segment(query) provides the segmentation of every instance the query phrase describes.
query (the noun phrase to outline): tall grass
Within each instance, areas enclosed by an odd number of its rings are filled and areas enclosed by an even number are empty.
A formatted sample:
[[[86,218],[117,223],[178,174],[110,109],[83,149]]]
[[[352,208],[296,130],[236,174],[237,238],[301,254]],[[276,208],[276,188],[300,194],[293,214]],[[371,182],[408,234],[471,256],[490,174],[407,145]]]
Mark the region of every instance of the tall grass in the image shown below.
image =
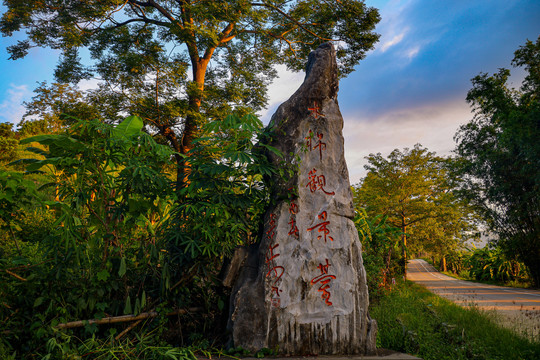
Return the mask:
[[[489,315],[474,309],[465,309],[431,293],[424,288],[406,281],[397,285],[389,294],[374,301],[370,311],[372,316],[378,321],[379,329],[377,340],[377,346],[416,355],[426,360],[459,359],[482,359],[491,360],[499,359],[503,360],[514,359],[540,359],[540,342],[531,342],[518,336],[510,330],[499,327]]]

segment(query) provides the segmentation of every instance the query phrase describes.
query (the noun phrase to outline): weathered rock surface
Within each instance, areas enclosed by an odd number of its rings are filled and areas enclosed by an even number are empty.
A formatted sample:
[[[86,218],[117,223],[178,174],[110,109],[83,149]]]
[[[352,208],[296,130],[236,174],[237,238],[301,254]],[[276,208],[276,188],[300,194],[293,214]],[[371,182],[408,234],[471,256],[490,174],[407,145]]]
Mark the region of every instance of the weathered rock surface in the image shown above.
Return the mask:
[[[359,239],[353,221],[353,207],[348,172],[344,157],[343,121],[337,101],[338,84],[335,51],[331,44],[323,44],[309,56],[304,83],[290,99],[281,105],[273,116],[269,125],[276,135],[270,144],[285,154],[285,163],[295,168],[295,173],[289,180],[278,183],[274,191],[277,202],[267,211],[261,242],[251,247],[232,294],[229,325],[234,345],[253,351],[263,348],[278,349],[278,353],[290,355],[325,354],[366,354],[375,352],[376,322],[368,316],[368,292]],[[275,163],[282,163],[284,159],[269,155]]]

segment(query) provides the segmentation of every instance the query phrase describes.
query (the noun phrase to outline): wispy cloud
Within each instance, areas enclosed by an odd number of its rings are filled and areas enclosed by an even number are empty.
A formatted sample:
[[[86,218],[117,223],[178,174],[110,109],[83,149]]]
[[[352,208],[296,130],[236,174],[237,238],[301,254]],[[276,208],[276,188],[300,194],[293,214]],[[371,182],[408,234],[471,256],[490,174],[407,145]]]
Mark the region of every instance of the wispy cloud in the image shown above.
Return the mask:
[[[381,52],[385,52],[391,47],[401,42],[403,39],[408,29],[405,29],[404,31],[399,34],[394,36],[389,40],[383,42],[381,47],[380,48]]]
[[[405,54],[408,59],[410,60],[417,56],[420,50],[420,46],[418,45],[416,45],[406,50]]]
[[[4,99],[0,105],[0,122],[9,122],[14,124],[18,124],[21,120],[25,110],[24,106],[22,105],[23,101],[31,99],[32,92],[28,89],[27,85],[20,85],[10,84],[9,87],[2,96]]]

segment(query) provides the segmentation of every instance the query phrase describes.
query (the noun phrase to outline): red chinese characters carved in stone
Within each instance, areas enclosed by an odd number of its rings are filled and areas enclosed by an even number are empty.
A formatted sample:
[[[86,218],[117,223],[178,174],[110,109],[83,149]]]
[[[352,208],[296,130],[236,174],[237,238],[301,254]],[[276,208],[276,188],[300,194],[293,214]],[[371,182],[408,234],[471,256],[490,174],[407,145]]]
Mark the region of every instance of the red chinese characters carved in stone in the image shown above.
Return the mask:
[[[326,179],[324,175],[317,175],[317,171],[314,167],[308,174],[309,178],[309,183],[305,186],[309,188],[312,193],[318,190],[320,190],[326,194],[329,195],[334,195],[335,193],[334,191],[330,192],[323,188],[326,186]]]
[[[312,107],[308,107],[308,111],[310,111],[310,115],[317,119],[320,117],[326,117],[319,111],[321,110],[318,103],[315,100]]]
[[[276,226],[275,222],[276,216],[275,214],[271,213],[270,215],[270,219],[269,223],[270,227],[268,231],[266,231],[266,234],[270,237],[268,238],[273,239],[275,235],[275,231],[274,230]]]
[[[284,267],[282,266],[274,266],[267,272],[266,277],[271,277],[272,272],[275,279],[273,283],[274,285],[280,280],[283,275],[285,271]],[[280,274],[279,272],[280,270],[281,272]]]
[[[323,235],[320,235],[316,238],[319,240],[324,237],[325,244],[329,238],[331,242],[332,241],[335,240],[330,236],[329,235],[330,231],[327,227],[330,223],[330,221],[327,221],[327,213],[328,212],[324,211],[322,213],[318,215],[318,219],[322,220],[323,221],[307,229],[307,231],[311,231],[317,228],[318,228],[318,232],[323,233]]]
[[[332,280],[337,279],[335,275],[328,274],[329,269],[330,265],[327,258],[326,260],[326,264],[319,263],[318,269],[320,270],[321,274],[317,276],[311,280],[311,284],[314,285],[319,283],[320,285],[317,291],[322,292],[321,297],[325,302],[326,306],[330,306],[333,304],[330,300],[331,294],[328,289],[330,288],[330,284],[329,284]]]
[[[298,210],[298,205],[292,201],[289,207],[289,209],[290,219],[288,224],[290,225],[290,229],[288,233],[288,235],[294,235],[297,239],[299,235],[299,231],[298,228],[296,224],[296,219],[295,215],[297,214]]]
[[[271,284],[271,293],[270,295],[272,299],[272,306],[279,306],[280,302],[274,300],[276,297],[279,298],[282,291],[277,284],[285,272],[285,268],[282,266],[280,266],[270,263],[281,254],[274,254],[273,251],[278,245],[277,243],[275,247],[269,247],[269,251],[271,248],[270,254],[267,253],[266,258],[266,263],[269,264],[269,269],[266,275],[266,278],[270,278]]]
[[[313,145],[314,135],[312,130],[309,130],[308,136],[306,137],[305,138],[306,142],[306,146],[310,152],[311,151],[318,149],[319,151],[320,160],[322,161],[322,152],[326,150],[326,143],[322,142],[323,136],[324,137],[323,133],[317,133],[316,135],[317,139],[314,147]]]
[[[280,304],[279,296],[282,291],[277,284],[285,272],[285,268],[283,266],[279,266],[275,264],[275,259],[281,255],[277,251],[279,243],[274,244],[270,243],[267,249],[265,256],[265,262],[268,266],[268,271],[266,275],[267,278],[270,278],[271,284],[271,304],[279,308]],[[269,228],[266,232],[271,242],[272,241],[275,236],[276,220],[276,214],[270,214]]]
[[[273,245],[275,246],[269,245],[266,255],[266,264],[267,264],[274,259],[280,255],[279,253],[274,254],[274,250],[280,245],[278,244]]]

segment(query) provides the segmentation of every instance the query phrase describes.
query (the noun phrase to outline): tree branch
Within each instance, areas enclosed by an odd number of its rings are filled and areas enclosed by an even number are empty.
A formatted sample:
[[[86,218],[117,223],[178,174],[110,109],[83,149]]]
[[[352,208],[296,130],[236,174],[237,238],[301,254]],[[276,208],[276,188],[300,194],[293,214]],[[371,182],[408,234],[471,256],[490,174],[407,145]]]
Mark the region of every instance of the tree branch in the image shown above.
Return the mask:
[[[131,1],[135,4],[142,6],[148,7],[152,7],[156,9],[171,22],[177,22],[177,20],[164,8],[158,4],[153,0],[151,0],[144,2],[129,0]]]
[[[56,328],[63,329],[81,327],[86,325],[95,324],[99,325],[104,324],[109,324],[127,322],[136,321],[149,318],[156,317],[160,315],[157,311],[152,311],[150,312],[141,313],[138,315],[127,315],[111,317],[101,318],[103,319],[80,320],[56,325]],[[181,314],[185,314],[191,312],[197,312],[203,309],[199,307],[194,308],[186,309],[181,309],[177,310],[167,313],[166,316],[171,316]]]
[[[24,278],[6,269],[5,272],[10,275],[18,279],[19,280],[23,281],[27,281],[28,280]]]
[[[186,40],[185,42],[188,48],[189,55],[192,62],[192,66],[194,71],[197,64],[199,60],[198,48],[196,43],[196,39],[195,35],[193,31],[193,20],[190,14],[189,10],[182,6],[181,9],[181,15],[183,24],[183,28],[189,27],[189,34],[191,38],[190,40]]]
[[[303,30],[314,36],[319,39],[325,41],[333,41],[333,39],[324,38],[318,35],[304,26],[304,24],[303,24],[286,13],[280,9],[270,4],[262,3],[251,3],[252,6],[260,6],[269,8],[275,10],[290,21],[294,23]]]
[[[216,48],[224,44],[233,39],[236,35],[230,35],[235,25],[233,22],[230,22],[221,33],[220,39],[216,45],[208,48],[205,52],[203,58],[205,61],[209,61]]]
[[[115,25],[111,27],[107,28],[107,30],[115,29],[126,25],[130,23],[137,22],[143,22],[148,24],[152,24],[160,26],[170,26],[170,24],[169,23],[156,20],[145,17],[141,17],[143,18],[134,19],[130,19],[125,21],[121,23],[118,23],[114,21],[113,22]]]

